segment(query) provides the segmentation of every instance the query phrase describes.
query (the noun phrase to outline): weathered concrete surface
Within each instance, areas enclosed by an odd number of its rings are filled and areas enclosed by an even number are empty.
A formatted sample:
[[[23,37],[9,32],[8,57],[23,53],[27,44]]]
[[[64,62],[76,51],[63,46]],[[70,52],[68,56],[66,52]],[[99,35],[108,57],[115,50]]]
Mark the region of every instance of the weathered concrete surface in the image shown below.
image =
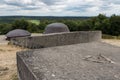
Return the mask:
[[[21,80],[120,80],[120,47],[113,46],[105,43],[99,42],[93,42],[89,43],[84,43],[71,45],[54,47],[46,48],[22,52],[18,52],[17,55],[17,61],[18,69]],[[100,56],[102,57],[97,57]]]
[[[12,39],[11,42],[13,44],[24,47],[32,48],[36,49],[35,48],[52,47],[55,46],[68,45],[72,44],[83,43],[95,41],[100,41],[101,39],[101,31],[80,31],[80,32],[60,33],[51,34],[39,36],[30,37],[16,38]]]

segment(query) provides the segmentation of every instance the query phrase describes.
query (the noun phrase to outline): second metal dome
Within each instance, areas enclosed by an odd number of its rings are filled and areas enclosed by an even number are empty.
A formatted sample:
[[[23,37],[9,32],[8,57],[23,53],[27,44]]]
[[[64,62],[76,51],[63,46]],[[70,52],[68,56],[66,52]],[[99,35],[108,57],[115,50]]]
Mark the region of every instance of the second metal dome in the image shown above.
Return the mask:
[[[55,33],[66,32],[70,32],[68,26],[62,23],[53,23],[48,25],[47,25],[45,29],[44,34]]]

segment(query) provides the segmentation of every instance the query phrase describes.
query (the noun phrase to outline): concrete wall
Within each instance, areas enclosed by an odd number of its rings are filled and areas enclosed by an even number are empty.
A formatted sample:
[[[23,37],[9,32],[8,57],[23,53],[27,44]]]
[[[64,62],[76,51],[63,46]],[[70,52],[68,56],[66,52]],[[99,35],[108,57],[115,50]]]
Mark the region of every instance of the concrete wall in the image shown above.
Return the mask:
[[[22,53],[22,52],[17,52],[17,72],[18,72],[18,78],[19,78],[19,80],[37,80],[33,73],[28,67],[27,64],[26,65],[24,59],[23,59],[24,57],[21,56],[20,55],[18,55],[19,53]],[[24,53],[24,52],[23,53]]]
[[[100,41],[101,39],[101,31],[82,31],[78,32],[74,32],[66,33],[62,33],[50,34],[39,36],[25,37],[15,38],[10,41],[12,44],[24,47],[32,48],[36,49],[34,48],[39,48],[50,47],[57,46],[68,45],[80,43],[85,43],[95,41]]]

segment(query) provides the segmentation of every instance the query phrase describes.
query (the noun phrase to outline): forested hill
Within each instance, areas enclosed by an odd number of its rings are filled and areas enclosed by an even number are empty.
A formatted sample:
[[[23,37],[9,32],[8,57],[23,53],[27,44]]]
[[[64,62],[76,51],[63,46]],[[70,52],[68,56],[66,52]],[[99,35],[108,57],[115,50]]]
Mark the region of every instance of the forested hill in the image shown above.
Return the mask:
[[[72,20],[76,19],[83,20],[91,18],[92,17],[80,16],[0,16],[0,23],[9,23],[14,21],[18,19],[26,19],[30,20],[28,19],[35,20],[46,20],[44,19],[48,20],[53,19],[59,19],[57,20],[62,19],[72,19]]]
[[[32,33],[43,32],[46,26],[49,24],[57,22],[60,22],[65,24],[69,27],[70,31],[86,31],[101,30],[103,34],[107,34],[115,36],[120,36],[120,16],[118,15],[113,15],[109,17],[107,17],[107,16],[103,14],[99,14],[98,16],[92,17],[63,17],[47,16],[48,17],[44,16],[1,16],[0,19],[0,34],[5,34],[10,31],[16,29],[22,29],[27,30]]]

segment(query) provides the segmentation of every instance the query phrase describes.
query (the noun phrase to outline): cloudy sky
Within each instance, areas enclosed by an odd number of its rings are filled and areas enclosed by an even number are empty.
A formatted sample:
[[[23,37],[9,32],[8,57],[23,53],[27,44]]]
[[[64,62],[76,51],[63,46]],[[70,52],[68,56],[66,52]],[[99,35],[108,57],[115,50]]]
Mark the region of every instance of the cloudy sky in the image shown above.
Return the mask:
[[[113,14],[120,15],[120,0],[0,0],[0,16],[11,15],[20,15],[37,16],[95,16],[99,14],[100,13],[107,14],[105,15],[109,16]]]

